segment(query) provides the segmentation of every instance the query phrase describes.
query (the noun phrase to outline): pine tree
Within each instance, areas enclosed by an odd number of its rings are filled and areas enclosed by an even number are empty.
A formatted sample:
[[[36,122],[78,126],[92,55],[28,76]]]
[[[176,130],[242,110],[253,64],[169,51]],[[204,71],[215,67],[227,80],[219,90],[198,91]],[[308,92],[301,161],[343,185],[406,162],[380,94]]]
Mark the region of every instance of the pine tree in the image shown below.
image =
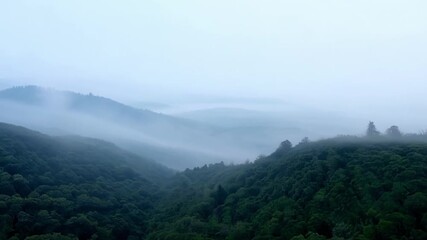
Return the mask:
[[[368,128],[366,133],[367,137],[376,137],[380,135],[379,131],[376,130],[376,126],[375,126],[374,122],[370,121],[368,125]]]

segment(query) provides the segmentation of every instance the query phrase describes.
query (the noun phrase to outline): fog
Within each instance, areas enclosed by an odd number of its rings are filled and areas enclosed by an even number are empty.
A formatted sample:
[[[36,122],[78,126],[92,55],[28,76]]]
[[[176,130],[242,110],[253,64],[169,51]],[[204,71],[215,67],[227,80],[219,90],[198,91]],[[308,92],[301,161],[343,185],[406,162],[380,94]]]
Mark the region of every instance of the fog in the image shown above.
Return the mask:
[[[15,102],[1,103],[1,120],[31,127],[50,134],[76,134],[102,138],[126,146],[156,146],[156,152],[149,157],[154,158],[166,148],[185,152],[184,158],[190,158],[187,153],[192,152],[190,164],[181,161],[179,168],[217,161],[240,162],[274,150],[282,140],[289,139],[296,144],[304,135],[314,140],[342,134],[363,134],[368,121],[375,121],[378,128],[383,130],[392,125],[398,125],[405,133],[426,130],[427,84],[427,2],[419,0],[340,1],[336,0],[266,1],[189,1],[82,1],[27,0],[27,1],[0,1],[0,90],[14,86],[33,85],[106,97],[139,109],[147,109],[164,114],[167,122],[153,122],[144,125],[118,121],[114,118],[66,109],[66,99],[49,97],[48,105],[39,106],[22,105]],[[133,147],[141,151],[147,148]]]
[[[336,112],[324,112],[291,105],[277,101],[268,101],[264,103],[253,104],[251,99],[236,105],[224,100],[215,107],[213,103],[202,103],[181,108],[150,103],[150,105],[160,106],[168,115],[125,105],[110,99],[90,94],[86,95],[65,91],[30,86],[12,88],[0,91],[0,121],[23,126],[52,135],[78,135],[103,139],[114,143],[123,148],[149,159],[179,170],[222,161],[229,163],[239,163],[256,159],[260,155],[269,154],[275,150],[280,142],[287,139],[296,144],[305,136],[309,136],[312,141],[341,134],[361,135],[365,130],[366,122],[363,118],[349,117]],[[276,104],[282,107],[275,110]]]
[[[174,117],[145,110],[136,109],[105,98],[92,95],[85,95],[36,87],[19,87],[0,91],[0,121],[20,125],[52,135],[78,135],[99,138],[113,142],[124,148],[173,168],[181,169],[222,161],[229,163],[238,163],[256,158],[260,154],[267,154],[273,151],[285,135],[293,139],[301,138],[301,131],[290,126],[286,128],[280,125],[274,126],[267,132],[268,136],[264,138],[265,131],[263,123],[255,125],[242,123],[238,126],[228,126],[223,123],[214,124],[202,120],[198,121],[187,120],[183,117]],[[243,115],[243,121],[252,120]]]

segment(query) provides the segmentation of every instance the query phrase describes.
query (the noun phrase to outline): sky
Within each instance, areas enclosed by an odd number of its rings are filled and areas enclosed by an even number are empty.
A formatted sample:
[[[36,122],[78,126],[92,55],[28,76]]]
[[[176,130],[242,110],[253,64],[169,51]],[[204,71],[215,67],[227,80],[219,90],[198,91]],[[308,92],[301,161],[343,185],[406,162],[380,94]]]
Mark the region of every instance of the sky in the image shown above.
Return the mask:
[[[93,93],[125,101],[156,101],[168,103],[180,100],[195,100],[202,98],[230,98],[277,99],[314,108],[375,117],[396,115],[400,117],[426,119],[427,93],[427,1],[423,0],[297,0],[293,1],[253,0],[192,0],[143,0],[98,1],[92,0],[36,0],[1,0],[0,5],[0,88],[15,85],[39,85],[58,89]]]

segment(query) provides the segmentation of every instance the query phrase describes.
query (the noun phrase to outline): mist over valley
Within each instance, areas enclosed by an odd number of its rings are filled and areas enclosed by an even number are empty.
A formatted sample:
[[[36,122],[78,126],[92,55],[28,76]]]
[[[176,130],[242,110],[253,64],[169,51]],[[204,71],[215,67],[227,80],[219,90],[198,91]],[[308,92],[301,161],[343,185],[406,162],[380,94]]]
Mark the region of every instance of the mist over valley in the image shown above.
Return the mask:
[[[16,0],[0,2],[0,240],[427,240],[427,0],[292,1],[217,0],[213,1],[186,0],[99,1]]]
[[[200,108],[204,105],[198,105],[198,110],[177,112],[168,114],[159,113],[149,110],[132,107],[101,96],[63,91],[34,86],[24,86],[11,88],[0,91],[0,103],[3,110],[0,114],[0,121],[26,126],[53,135],[78,135],[98,138],[113,142],[124,148],[172,168],[181,170],[223,161],[227,163],[241,163],[269,153],[275,150],[280,142],[287,139],[297,144],[305,136],[310,136],[314,139],[335,135],[345,130],[344,124],[350,124],[350,119],[320,112],[312,113],[303,109],[292,109],[292,106],[273,104],[276,110],[265,111],[257,110],[251,103],[240,104],[240,108]],[[338,122],[332,125],[331,119]],[[260,107],[269,108],[265,104]],[[222,102],[223,107],[228,102]],[[316,114],[315,118],[309,114]]]

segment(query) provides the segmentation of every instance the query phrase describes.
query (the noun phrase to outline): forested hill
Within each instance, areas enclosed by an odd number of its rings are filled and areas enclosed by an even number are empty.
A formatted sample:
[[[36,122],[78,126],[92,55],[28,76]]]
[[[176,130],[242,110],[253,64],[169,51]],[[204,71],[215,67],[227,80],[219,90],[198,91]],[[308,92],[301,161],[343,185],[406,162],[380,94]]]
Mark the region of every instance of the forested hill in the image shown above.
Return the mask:
[[[148,239],[302,239],[427,239],[427,145],[424,141],[426,136],[394,138],[348,138],[344,137],[311,143],[303,143],[293,148],[285,143],[272,155],[244,165],[232,166],[216,164],[183,172],[177,175],[165,191],[167,196],[160,206]]]
[[[156,184],[173,173],[167,169],[121,150],[113,145],[99,140],[76,137],[50,137],[27,129],[6,124],[0,124],[0,239],[23,239],[28,236],[34,235],[51,234],[38,238],[34,237],[29,239],[87,239],[96,236],[100,239],[125,239],[129,236],[144,236],[146,232],[146,218],[155,200]],[[70,236],[61,238],[55,232]]]
[[[3,123],[0,123],[0,154],[3,156],[12,156],[16,158],[23,158],[17,160],[25,160],[18,163],[10,163],[14,166],[23,166],[28,163],[27,169],[30,169],[31,164],[43,167],[49,167],[52,165],[43,165],[46,161],[47,163],[64,164],[56,167],[63,167],[65,171],[77,164],[81,167],[89,167],[93,165],[99,168],[119,167],[132,169],[140,175],[148,180],[153,182],[164,181],[164,176],[171,176],[173,171],[159,164],[123,150],[111,143],[102,140],[75,136],[64,136],[54,137],[46,135],[21,127]],[[95,169],[85,168],[87,169],[78,169],[78,172],[91,172]],[[44,162],[38,162],[25,155],[35,156]],[[97,174],[86,174],[96,176]]]
[[[0,91],[0,100],[24,104],[34,106],[50,107],[54,106],[69,110],[73,110],[79,112],[106,118],[111,118],[115,120],[122,119],[120,120],[126,119],[128,124],[140,121],[146,122],[153,121],[157,122],[162,121],[172,121],[177,122],[179,121],[170,117],[147,110],[136,109],[108,98],[97,96],[91,94],[85,95],[68,91],[59,91],[36,86],[23,86],[5,89]]]
[[[190,239],[290,239],[294,240],[311,239],[427,239],[427,150],[426,135],[383,137],[377,134],[368,138],[342,137],[315,142],[304,141],[295,147],[285,140],[271,156],[258,158],[254,163],[230,166],[219,163],[184,171],[173,176],[167,169],[121,150],[112,144],[97,140],[77,137],[52,137],[11,125],[0,124],[0,239],[44,240],[49,239],[69,240],[74,239],[167,239],[171,240]]]

